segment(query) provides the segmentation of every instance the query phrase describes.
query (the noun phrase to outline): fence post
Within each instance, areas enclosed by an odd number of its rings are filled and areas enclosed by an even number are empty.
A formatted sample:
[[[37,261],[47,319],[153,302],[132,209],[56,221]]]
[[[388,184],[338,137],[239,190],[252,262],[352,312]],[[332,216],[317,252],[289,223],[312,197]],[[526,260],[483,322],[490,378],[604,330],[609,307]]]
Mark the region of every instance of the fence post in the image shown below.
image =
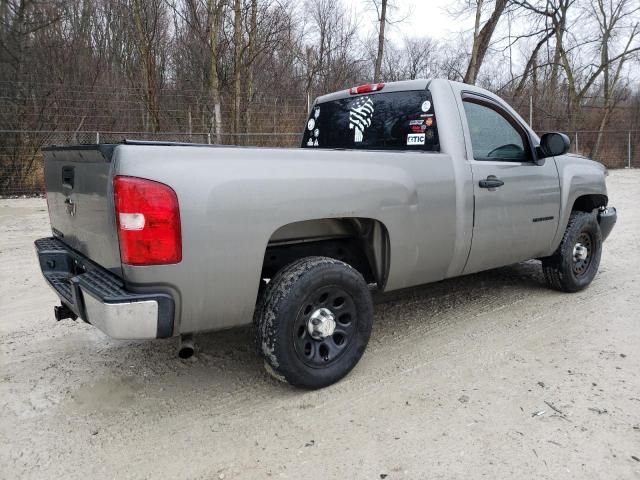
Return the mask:
[[[211,144],[211,133],[207,133],[207,143],[210,144]]]
[[[631,168],[631,131],[629,131],[628,134],[628,167],[626,168]]]
[[[579,140],[578,133],[576,130],[575,137],[575,152],[573,153],[579,153]]]
[[[96,144],[99,144],[100,142],[100,135],[98,131],[96,131]]]
[[[273,133],[276,133],[277,131],[277,107],[278,99],[276,98],[274,98],[274,102],[273,117],[272,122],[273,120]]]

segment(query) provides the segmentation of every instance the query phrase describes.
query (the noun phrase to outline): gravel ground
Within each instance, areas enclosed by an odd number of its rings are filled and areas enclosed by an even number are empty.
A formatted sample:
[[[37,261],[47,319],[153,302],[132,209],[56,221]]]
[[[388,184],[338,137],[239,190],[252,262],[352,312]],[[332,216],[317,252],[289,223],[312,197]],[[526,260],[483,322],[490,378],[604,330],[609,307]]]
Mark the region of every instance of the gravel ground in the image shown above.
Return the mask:
[[[379,297],[373,335],[362,361],[344,381],[318,392],[300,391],[271,381],[249,347],[249,331],[242,329],[198,336],[199,353],[189,361],[176,358],[176,340],[141,342],[111,340],[88,325],[71,321],[55,322],[51,310],[57,299],[41,278],[32,246],[33,239],[49,234],[45,202],[40,199],[0,200],[0,407],[0,478],[185,478],[204,479],[261,478],[320,479],[335,478],[400,479],[519,478],[640,479],[640,249],[640,171],[613,171],[608,180],[612,205],[619,207],[620,219],[605,247],[600,272],[590,288],[578,294],[563,294],[545,289],[538,262],[529,262]]]

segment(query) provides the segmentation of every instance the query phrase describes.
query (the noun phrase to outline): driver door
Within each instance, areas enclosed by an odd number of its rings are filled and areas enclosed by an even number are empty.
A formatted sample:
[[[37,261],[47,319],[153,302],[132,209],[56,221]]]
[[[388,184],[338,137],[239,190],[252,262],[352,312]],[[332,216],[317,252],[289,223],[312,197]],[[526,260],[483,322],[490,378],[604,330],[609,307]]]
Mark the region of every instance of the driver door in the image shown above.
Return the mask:
[[[475,210],[471,250],[464,271],[470,273],[510,264],[543,255],[548,251],[557,228],[560,202],[560,186],[554,158],[548,158],[540,165],[534,162],[534,153],[527,130],[505,109],[493,100],[478,96],[465,94],[463,98],[464,109],[472,150],[469,156],[473,177]]]

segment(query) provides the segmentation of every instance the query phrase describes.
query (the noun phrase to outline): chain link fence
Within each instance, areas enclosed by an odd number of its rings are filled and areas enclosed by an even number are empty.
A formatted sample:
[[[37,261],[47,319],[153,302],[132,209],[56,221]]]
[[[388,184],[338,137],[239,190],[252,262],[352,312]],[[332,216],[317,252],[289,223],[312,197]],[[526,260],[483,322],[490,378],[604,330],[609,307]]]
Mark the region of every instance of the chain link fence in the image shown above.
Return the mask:
[[[32,131],[0,130],[0,197],[39,195],[44,194],[43,175],[43,157],[41,148],[52,145],[118,143],[126,139],[171,142],[251,146],[268,147],[296,147],[300,145],[302,133],[259,133],[221,134],[217,143],[215,134],[205,133],[164,132],[160,133],[137,132],[89,131],[63,132],[57,131]]]
[[[571,137],[571,152],[586,156],[602,163],[609,168],[613,169],[620,168],[636,168],[640,167],[640,130],[633,130],[631,131],[605,131],[600,133],[596,131],[565,132]]]
[[[262,133],[222,134],[218,143],[214,133],[187,133],[173,132],[153,133],[141,132],[77,131],[73,132],[0,130],[0,197],[44,194],[43,175],[43,159],[41,148],[50,145],[112,143],[118,143],[125,139],[194,143],[273,147],[296,147],[300,145],[301,133]],[[610,168],[631,168],[640,167],[640,131],[611,131],[599,133],[594,131],[567,132],[572,142],[571,151],[598,160]]]

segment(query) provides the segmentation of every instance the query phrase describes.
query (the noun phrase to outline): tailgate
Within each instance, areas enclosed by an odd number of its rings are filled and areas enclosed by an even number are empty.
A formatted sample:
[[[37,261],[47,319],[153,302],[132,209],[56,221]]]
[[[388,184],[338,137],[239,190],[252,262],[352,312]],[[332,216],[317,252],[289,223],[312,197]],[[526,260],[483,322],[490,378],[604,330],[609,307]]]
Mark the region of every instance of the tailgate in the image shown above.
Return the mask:
[[[50,221],[54,235],[68,246],[83,254],[96,263],[118,275],[122,274],[119,248],[113,202],[112,177],[112,156],[115,145],[92,145],[87,146],[53,147],[44,150],[45,162],[45,184]]]

